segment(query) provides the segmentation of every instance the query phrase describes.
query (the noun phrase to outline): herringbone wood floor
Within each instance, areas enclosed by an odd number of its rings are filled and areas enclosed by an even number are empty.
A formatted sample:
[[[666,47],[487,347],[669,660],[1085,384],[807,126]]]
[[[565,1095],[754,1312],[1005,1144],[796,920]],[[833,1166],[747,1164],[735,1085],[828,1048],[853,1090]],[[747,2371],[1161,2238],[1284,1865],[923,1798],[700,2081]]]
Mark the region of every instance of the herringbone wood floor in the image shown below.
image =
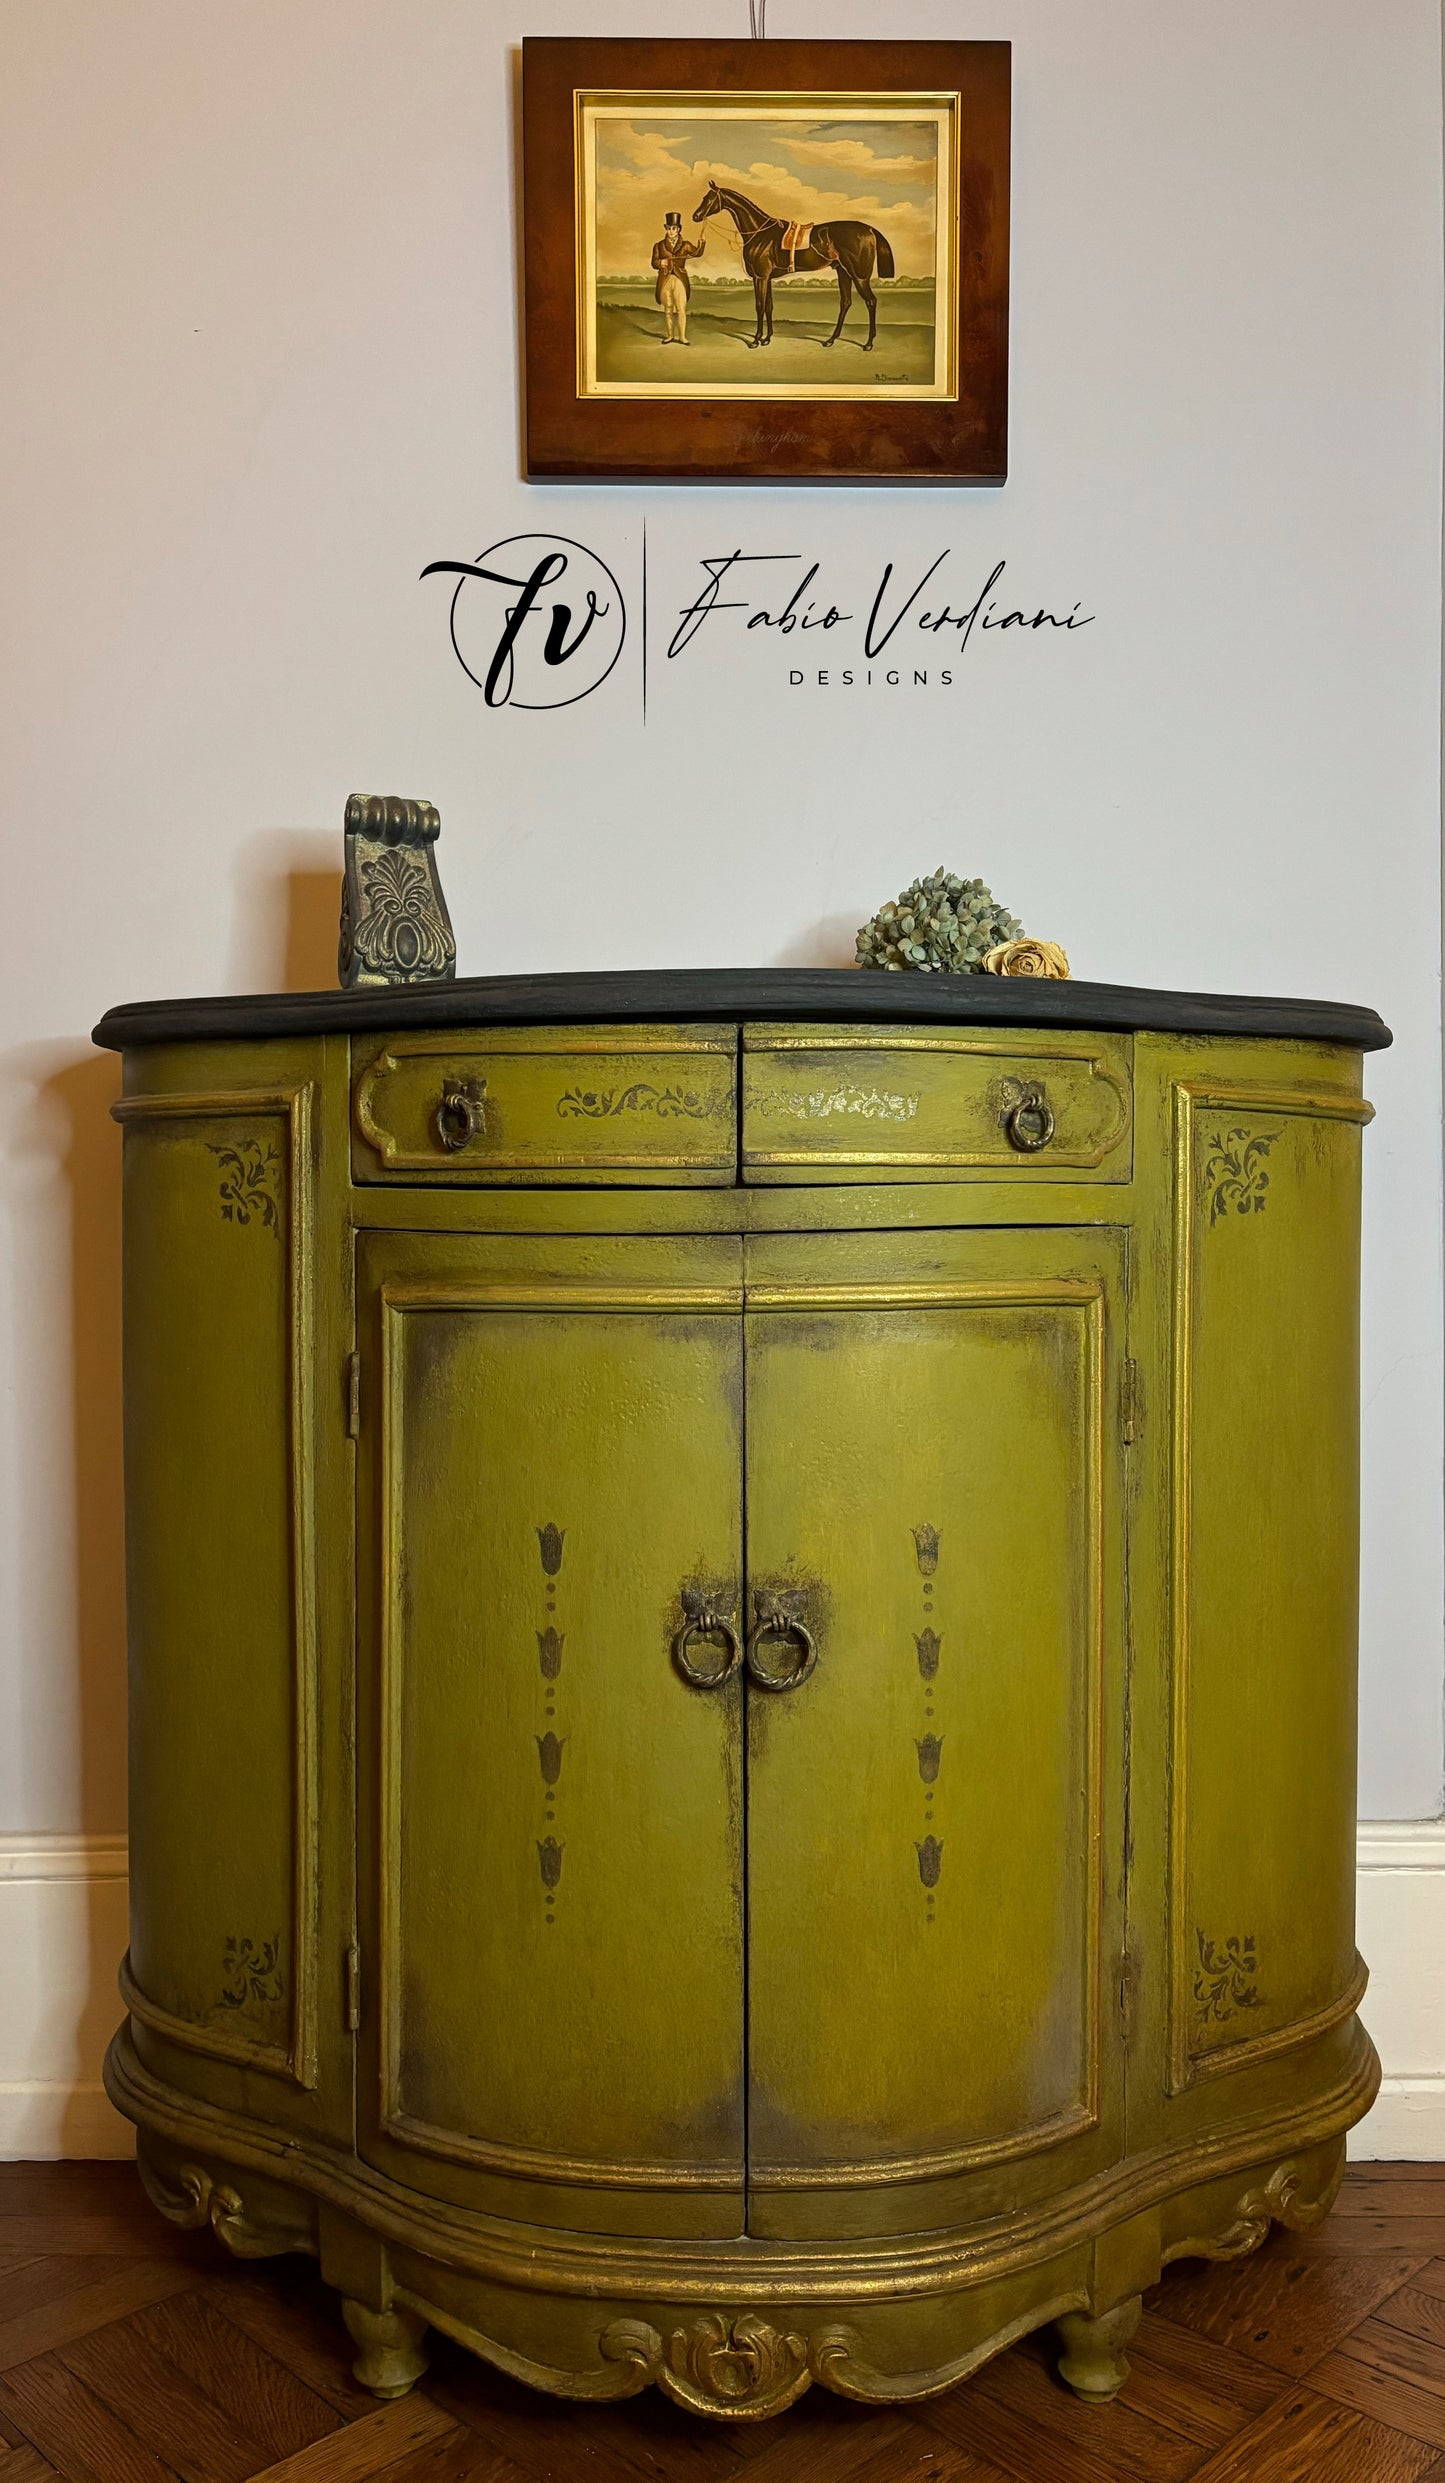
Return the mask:
[[[354,2386],[336,2304],[303,2260],[237,2266],[209,2238],[175,2234],[146,2203],[128,2165],[0,2166],[0,2483],[365,2483],[712,2483],[1211,2483],[1445,2483],[1445,2166],[1364,2166],[1352,2172],[1328,2224],[1306,2239],[1276,2234],[1256,2257],[1236,2265],[1176,2267],[1151,2298],[1124,2397],[1105,2410],[1079,2406],[1053,2377],[1044,2339],[1013,2348],[963,2387],[910,2413],[862,2411],[814,2389],[785,2417],[757,2426],[702,2425],[651,2394],[611,2408],[568,2408],[534,2396],[439,2340],[431,2376],[409,2399],[381,2409]]]

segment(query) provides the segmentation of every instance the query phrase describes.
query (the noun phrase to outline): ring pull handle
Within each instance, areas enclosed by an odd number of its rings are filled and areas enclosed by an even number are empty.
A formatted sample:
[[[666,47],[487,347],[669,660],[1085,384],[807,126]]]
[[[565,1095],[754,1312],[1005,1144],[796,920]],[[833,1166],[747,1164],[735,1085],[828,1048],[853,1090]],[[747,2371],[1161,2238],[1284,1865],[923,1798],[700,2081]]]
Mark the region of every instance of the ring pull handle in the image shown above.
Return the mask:
[[[801,1617],[803,1598],[797,1595],[780,1595],[765,1589],[754,1592],[755,1623],[747,1641],[746,1658],[750,1676],[760,1688],[776,1692],[795,1690],[813,1672],[818,1658],[815,1640]],[[790,1669],[776,1672],[762,1660],[761,1649],[774,1638],[791,1643],[795,1657]]]
[[[681,1597],[685,1620],[671,1642],[673,1659],[682,1677],[693,1686],[707,1691],[721,1688],[737,1670],[743,1658],[742,1642],[732,1620],[709,1603],[705,1596],[692,1590],[684,1590]],[[705,1666],[695,1662],[689,1650],[694,1640],[705,1643],[710,1640],[722,1640],[722,1661]]]
[[[1042,1084],[1031,1084],[1025,1086],[1003,1115],[1003,1126],[1010,1144],[1020,1152],[1039,1152],[1049,1144],[1055,1133],[1055,1117]]]
[[[451,1078],[444,1080],[435,1116],[435,1129],[439,1144],[449,1152],[459,1152],[484,1133],[485,1125],[486,1080],[480,1079],[465,1080]]]

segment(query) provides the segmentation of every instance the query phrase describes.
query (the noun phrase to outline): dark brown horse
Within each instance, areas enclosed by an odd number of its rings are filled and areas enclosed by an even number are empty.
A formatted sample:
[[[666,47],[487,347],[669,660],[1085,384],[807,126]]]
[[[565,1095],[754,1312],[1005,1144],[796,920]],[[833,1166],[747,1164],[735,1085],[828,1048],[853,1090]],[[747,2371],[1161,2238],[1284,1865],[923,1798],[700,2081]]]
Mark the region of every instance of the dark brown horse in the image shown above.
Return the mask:
[[[749,348],[770,344],[773,335],[772,288],[775,278],[831,266],[839,284],[839,307],[834,330],[822,343],[830,347],[841,335],[855,286],[867,307],[869,322],[865,351],[874,349],[877,309],[872,280],[875,273],[884,280],[895,275],[891,246],[882,231],[861,222],[843,219],[812,225],[806,245],[789,251],[784,244],[788,226],[741,193],[713,182],[693,214],[695,224],[722,212],[731,215],[741,239],[744,267],[755,285],[756,329]]]

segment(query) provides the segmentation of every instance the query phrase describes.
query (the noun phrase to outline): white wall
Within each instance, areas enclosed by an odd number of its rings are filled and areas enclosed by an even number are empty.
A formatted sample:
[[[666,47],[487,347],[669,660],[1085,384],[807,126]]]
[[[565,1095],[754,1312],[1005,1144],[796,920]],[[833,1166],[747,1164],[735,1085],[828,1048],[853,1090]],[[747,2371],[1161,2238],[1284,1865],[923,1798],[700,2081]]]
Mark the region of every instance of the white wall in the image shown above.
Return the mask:
[[[108,1834],[123,1823],[113,1067],[85,1043],[99,1009],[124,997],[329,980],[340,808],[354,787],[426,794],[443,809],[443,861],[465,969],[840,959],[872,905],[936,859],[978,871],[1096,978],[1354,998],[1382,1009],[1398,1044],[1370,1065],[1362,1805],[1369,1815],[1433,1814],[1442,1788],[1439,1061],[1440,83],[1438,0],[1092,0],[912,0],[890,31],[1011,36],[1015,47],[1012,475],[1003,492],[720,492],[528,486],[519,480],[511,97],[520,33],[647,30],[634,0],[246,0],[0,0],[0,122],[4,682],[0,777],[8,810],[0,1022],[6,1293],[0,1445],[0,1831]],[[698,558],[734,544],[814,552],[851,599],[946,546],[959,585],[1005,556],[1021,597],[1098,614],[1078,636],[977,641],[953,690],[790,690],[787,648],[722,627],[675,666],[654,661],[644,728],[635,631],[611,682],[565,714],[489,712],[448,651],[444,585],[417,572],[521,529],[562,529],[603,551],[635,600],[646,522],[653,616],[688,593]],[[875,32],[866,0],[771,0],[776,34]],[[669,0],[656,31],[740,32],[744,0]]]

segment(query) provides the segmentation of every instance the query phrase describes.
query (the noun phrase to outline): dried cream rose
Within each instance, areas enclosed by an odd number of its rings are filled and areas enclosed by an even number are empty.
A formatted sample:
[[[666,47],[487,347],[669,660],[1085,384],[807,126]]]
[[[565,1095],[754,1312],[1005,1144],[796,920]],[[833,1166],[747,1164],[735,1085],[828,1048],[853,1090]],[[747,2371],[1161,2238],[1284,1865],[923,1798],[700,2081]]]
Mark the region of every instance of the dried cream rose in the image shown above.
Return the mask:
[[[983,971],[994,975],[1054,979],[1067,979],[1070,974],[1068,958],[1063,948],[1056,943],[1032,938],[1019,938],[986,951],[983,961]]]

